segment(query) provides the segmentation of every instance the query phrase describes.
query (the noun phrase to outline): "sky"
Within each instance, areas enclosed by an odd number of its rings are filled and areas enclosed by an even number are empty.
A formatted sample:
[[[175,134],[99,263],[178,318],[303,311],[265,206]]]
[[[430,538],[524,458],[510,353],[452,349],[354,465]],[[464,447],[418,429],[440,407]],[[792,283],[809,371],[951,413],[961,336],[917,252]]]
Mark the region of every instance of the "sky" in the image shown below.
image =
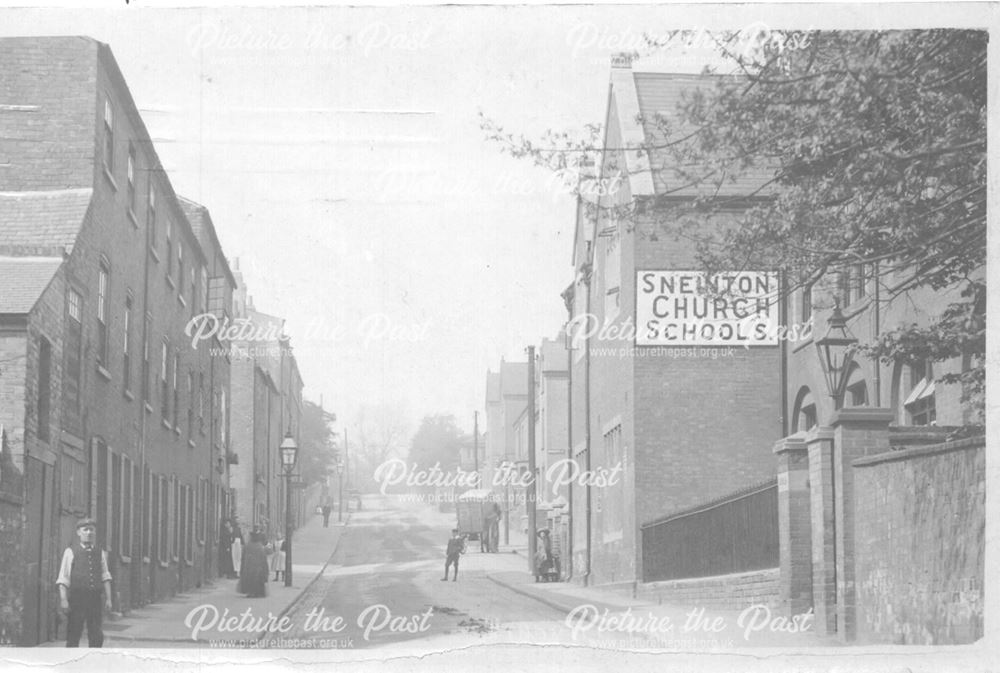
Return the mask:
[[[305,385],[304,395],[349,421],[362,406],[382,406],[406,417],[414,428],[424,414],[450,413],[469,431],[474,410],[483,410],[486,371],[501,361],[525,360],[525,347],[556,336],[566,317],[560,294],[574,277],[570,263],[575,201],[546,171],[500,153],[479,128],[479,110],[509,130],[535,137],[548,128],[571,130],[604,120],[611,54],[642,47],[642,34],[731,22],[736,28],[762,18],[731,7],[692,12],[682,7],[640,7],[341,7],[1,10],[0,35],[88,35],[110,45],[177,193],[208,206],[227,257],[238,260],[257,309],[285,317]],[[709,47],[695,47],[658,68],[693,73],[713,57]]]

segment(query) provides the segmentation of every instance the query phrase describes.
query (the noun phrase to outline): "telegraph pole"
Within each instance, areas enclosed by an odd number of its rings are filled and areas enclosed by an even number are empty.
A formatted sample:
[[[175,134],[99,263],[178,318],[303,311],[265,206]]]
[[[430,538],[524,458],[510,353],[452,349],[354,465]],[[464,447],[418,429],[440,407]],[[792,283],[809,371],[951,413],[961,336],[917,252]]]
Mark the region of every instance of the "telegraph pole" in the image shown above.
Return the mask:
[[[538,573],[535,566],[536,544],[537,539],[536,504],[537,490],[536,485],[535,422],[535,346],[528,346],[528,465],[530,481],[527,487],[528,541],[529,568],[533,575]]]

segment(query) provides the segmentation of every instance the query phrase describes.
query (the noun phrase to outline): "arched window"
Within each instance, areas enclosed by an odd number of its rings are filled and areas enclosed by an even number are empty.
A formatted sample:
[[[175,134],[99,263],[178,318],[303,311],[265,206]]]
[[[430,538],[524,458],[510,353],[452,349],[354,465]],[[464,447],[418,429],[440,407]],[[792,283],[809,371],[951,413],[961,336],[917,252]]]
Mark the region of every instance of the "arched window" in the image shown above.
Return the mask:
[[[851,364],[847,375],[844,380],[844,386],[841,398],[843,407],[864,407],[869,405],[869,399],[867,385],[864,379],[861,367],[856,362]]]
[[[793,410],[792,423],[792,432],[806,431],[817,425],[818,421],[817,407],[808,387],[803,386],[799,391],[796,397]]]
[[[927,360],[909,366],[909,379],[910,385],[909,392],[903,404],[908,416],[910,425],[936,425],[935,387],[931,361]]]

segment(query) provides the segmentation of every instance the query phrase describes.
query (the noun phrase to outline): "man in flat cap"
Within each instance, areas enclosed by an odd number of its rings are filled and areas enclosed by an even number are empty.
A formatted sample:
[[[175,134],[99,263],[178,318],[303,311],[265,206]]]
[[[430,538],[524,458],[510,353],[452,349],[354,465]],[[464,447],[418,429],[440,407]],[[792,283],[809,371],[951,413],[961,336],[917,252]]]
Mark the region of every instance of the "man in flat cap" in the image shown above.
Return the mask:
[[[66,647],[78,647],[85,623],[87,630],[89,647],[101,647],[104,639],[102,627],[103,608],[112,609],[111,586],[112,577],[109,571],[106,551],[97,548],[94,541],[96,534],[96,521],[90,517],[79,520],[76,530],[79,541],[72,544],[65,550],[57,579],[60,595],[60,608],[67,616]]]

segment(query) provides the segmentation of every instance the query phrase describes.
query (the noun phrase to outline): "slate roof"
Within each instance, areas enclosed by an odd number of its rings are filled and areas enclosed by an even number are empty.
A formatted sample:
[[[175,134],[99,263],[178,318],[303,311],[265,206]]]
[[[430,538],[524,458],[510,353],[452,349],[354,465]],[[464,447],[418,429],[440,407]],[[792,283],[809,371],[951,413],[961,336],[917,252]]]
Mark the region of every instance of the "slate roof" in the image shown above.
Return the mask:
[[[656,124],[657,114],[670,125],[670,140],[676,140],[693,131],[692,127],[670,122],[679,119],[678,106],[682,101],[685,92],[701,88],[707,90],[714,87],[720,77],[683,74],[634,72],[633,75],[643,128],[648,142],[653,145],[663,144],[667,139]],[[654,187],[657,195],[676,197],[689,197],[715,193],[718,176],[714,175],[699,186],[688,186],[692,175],[702,175],[705,170],[693,165],[677,165],[668,151],[664,149],[659,151],[654,150],[650,158]],[[725,178],[718,192],[719,196],[730,197],[751,194],[770,178],[772,174],[766,167],[747,171],[737,181]]]
[[[55,256],[71,249],[84,220],[91,198],[92,190],[88,188],[47,191],[27,192],[0,192],[0,254]]]
[[[63,261],[61,257],[52,258],[34,257],[0,257],[0,314],[26,314],[30,312]]]

